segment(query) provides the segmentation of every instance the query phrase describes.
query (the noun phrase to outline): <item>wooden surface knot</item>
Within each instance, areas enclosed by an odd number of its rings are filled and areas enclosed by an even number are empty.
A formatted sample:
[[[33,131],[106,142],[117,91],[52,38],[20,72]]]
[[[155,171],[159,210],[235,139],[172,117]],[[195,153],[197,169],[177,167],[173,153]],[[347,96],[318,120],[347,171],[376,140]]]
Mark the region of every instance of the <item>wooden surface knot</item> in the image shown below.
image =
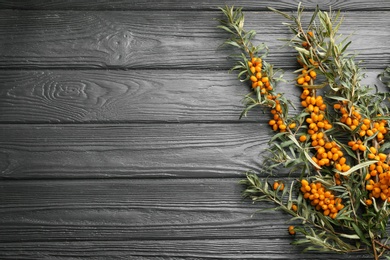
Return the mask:
[[[132,52],[132,47],[134,39],[133,33],[127,30],[123,29],[118,31],[113,34],[108,35],[105,39],[107,47],[109,51],[110,57],[110,64],[115,65],[121,65],[127,63],[128,59]]]

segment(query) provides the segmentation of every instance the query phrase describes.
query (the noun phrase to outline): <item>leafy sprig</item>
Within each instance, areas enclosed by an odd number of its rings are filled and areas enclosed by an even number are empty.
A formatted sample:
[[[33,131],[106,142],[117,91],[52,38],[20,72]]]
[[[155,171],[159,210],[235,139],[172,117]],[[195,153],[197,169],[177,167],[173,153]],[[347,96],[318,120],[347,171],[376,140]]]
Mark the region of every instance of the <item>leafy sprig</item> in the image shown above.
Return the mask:
[[[253,107],[260,106],[271,109],[278,119],[278,124],[286,125],[278,130],[270,140],[269,155],[264,162],[262,174],[271,172],[276,169],[289,168],[292,173],[300,173],[299,179],[292,182],[289,189],[284,189],[284,182],[280,180],[272,186],[267,179],[260,179],[256,173],[247,173],[246,178],[240,182],[246,187],[242,194],[256,202],[273,202],[276,206],[275,210],[281,210],[291,215],[291,221],[300,222],[300,225],[290,230],[290,234],[298,233],[294,244],[305,246],[308,251],[332,251],[340,253],[367,251],[376,259],[387,254],[390,248],[386,228],[390,213],[388,205],[390,197],[385,197],[384,185],[388,183],[381,176],[384,165],[389,169],[390,156],[383,157],[390,147],[389,124],[390,116],[389,109],[385,102],[389,97],[389,93],[382,93],[360,83],[364,75],[359,62],[355,61],[356,55],[347,52],[351,42],[348,37],[343,38],[337,33],[343,20],[340,12],[324,12],[318,8],[314,11],[308,24],[303,26],[304,9],[299,3],[296,16],[271,8],[269,9],[280,14],[289,21],[285,24],[293,34],[292,39],[284,39],[297,53],[297,59],[303,68],[297,70],[297,86],[302,88],[310,104],[326,90],[322,112],[313,115],[324,118],[329,127],[323,128],[324,122],[317,132],[313,131],[308,141],[304,134],[316,126],[305,125],[313,114],[313,107],[308,106],[295,116],[288,115],[290,102],[281,95],[271,91],[266,95],[257,87],[244,98],[244,108],[241,116],[246,115]],[[253,46],[252,41],[257,33],[253,31],[246,32],[244,28],[244,15],[241,9],[227,6],[221,9],[226,19],[221,21],[221,28],[232,35],[224,44],[237,47],[241,52],[232,70],[238,70],[238,76],[241,81],[249,81],[254,75],[249,65],[257,55],[265,59],[268,49],[265,45]],[[320,211],[314,197],[307,199],[317,193],[304,191],[317,188],[327,191],[328,196],[337,196],[337,211],[330,216],[328,210]],[[317,159],[321,145],[315,143],[317,134],[321,135],[329,147],[334,147],[346,163],[342,169],[337,156],[333,156],[332,162],[319,164]],[[273,73],[273,66],[265,62],[265,71],[274,85],[279,79]],[[390,71],[389,66],[378,78],[389,87]],[[310,189],[308,180],[315,186]],[[373,191],[374,183],[377,190]],[[321,98],[318,104],[323,103]]]

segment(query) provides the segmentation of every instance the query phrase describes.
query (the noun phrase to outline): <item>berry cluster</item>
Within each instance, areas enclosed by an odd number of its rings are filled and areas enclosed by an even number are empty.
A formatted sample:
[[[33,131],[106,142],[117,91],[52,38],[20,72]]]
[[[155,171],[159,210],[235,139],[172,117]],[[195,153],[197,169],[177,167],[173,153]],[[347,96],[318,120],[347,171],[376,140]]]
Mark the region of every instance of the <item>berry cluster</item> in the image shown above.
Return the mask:
[[[266,100],[270,101],[270,107],[272,107],[271,112],[273,118],[268,122],[274,131],[286,132],[287,128],[293,129],[297,125],[294,123],[287,125],[283,117],[283,110],[282,105],[279,99],[278,100],[279,95],[273,95],[273,88],[269,78],[266,71],[263,70],[263,62],[261,58],[257,57],[252,57],[248,63],[249,70],[248,73],[252,88],[255,89],[259,88],[260,94],[265,97]]]
[[[327,120],[325,114],[327,107],[321,95],[316,95],[315,91],[305,87],[300,97],[302,98],[301,104],[311,116],[305,119],[308,126],[307,134],[310,136],[312,148],[313,146],[317,153],[311,158],[315,163],[321,167],[324,166],[334,166],[338,171],[345,172],[350,169],[350,166],[346,164],[346,159],[338,144],[332,140],[331,142],[324,132],[333,128],[332,124]],[[297,82],[299,85],[306,86],[312,85],[316,75],[314,68],[310,68],[310,76],[307,75],[308,66],[304,65],[303,66],[302,74],[298,77]],[[308,140],[307,135],[302,135],[299,139],[302,143]],[[303,78],[304,82],[302,83]]]
[[[369,198],[364,202],[368,205],[371,205],[373,197],[377,199],[382,199],[382,201],[386,201],[390,202],[390,170],[389,163],[390,157],[383,153],[378,153],[376,147],[370,147],[368,157],[378,161],[369,166],[369,172],[366,176],[365,179],[367,182],[365,189],[369,192]]]
[[[305,179],[301,179],[301,187],[300,189],[303,194],[305,199],[309,199],[312,206],[317,210],[322,211],[325,216],[328,216],[334,219],[337,217],[338,212],[344,208],[341,198],[336,198],[332,192],[328,190],[319,182],[314,183],[314,182],[310,183]]]
[[[377,122],[371,122],[371,120],[367,118],[363,118],[357,108],[353,106],[348,110],[348,102],[343,102],[334,104],[334,109],[340,112],[341,114],[340,122],[346,124],[353,131],[358,127],[359,136],[363,138],[366,137],[370,137],[376,134],[376,138],[378,142],[381,142],[384,138],[388,131],[386,127],[386,120],[380,120]]]
[[[255,88],[260,87],[260,90],[261,94],[266,94],[273,89],[269,81],[269,79],[265,72],[262,69],[262,59],[258,57],[253,57],[248,63],[250,74],[250,80],[252,83],[252,88],[257,89]]]
[[[368,149],[367,148],[365,139],[374,136],[373,142],[378,148],[388,132],[386,120],[380,120],[374,121],[367,118],[363,118],[358,109],[353,106],[348,107],[348,102],[341,102],[334,104],[334,109],[341,113],[340,122],[350,127],[351,131],[357,131],[357,137],[353,140],[349,141],[348,144],[352,150],[358,153],[362,153],[364,155],[370,160],[375,160],[378,162],[371,164],[368,168],[368,172],[365,177],[366,184],[365,189],[369,192],[368,197],[365,201],[365,204],[369,206],[373,204],[372,198],[379,199],[390,202],[390,179],[389,156],[383,153],[378,153],[377,149],[373,146]]]

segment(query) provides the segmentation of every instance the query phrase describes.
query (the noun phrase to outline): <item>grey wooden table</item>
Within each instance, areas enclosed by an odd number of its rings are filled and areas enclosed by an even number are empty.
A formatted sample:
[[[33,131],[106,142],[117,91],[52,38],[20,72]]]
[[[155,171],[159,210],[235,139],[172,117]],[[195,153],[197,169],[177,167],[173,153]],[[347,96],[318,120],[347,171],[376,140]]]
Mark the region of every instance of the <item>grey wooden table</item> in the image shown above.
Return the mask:
[[[240,100],[248,90],[236,80],[235,75],[226,73],[233,63],[226,58],[230,50],[217,48],[228,35],[215,27],[219,24],[213,19],[222,17],[217,7],[226,4],[245,7],[247,28],[258,30],[257,42],[266,42],[270,49],[269,61],[286,70],[286,77],[292,80],[295,67],[295,54],[275,39],[290,36],[281,17],[265,9],[270,6],[288,11],[296,9],[297,1],[151,1],[24,0],[1,0],[0,6],[0,259],[196,259],[200,258],[287,259],[342,259],[348,256],[331,254],[301,254],[300,249],[290,245],[292,239],[287,232],[287,216],[281,213],[265,213],[251,216],[259,207],[241,199],[242,188],[237,184],[245,171],[258,169],[261,164],[261,156],[271,134],[266,117],[252,114],[247,119],[237,120],[241,110]],[[390,64],[390,4],[388,0],[376,1],[358,0],[328,1],[302,1],[309,12],[318,4],[326,11],[331,4],[334,9],[341,8],[346,17],[341,32],[346,34],[355,32],[351,49],[359,52],[368,76],[365,82],[377,85],[376,75]],[[290,83],[280,86],[292,100],[298,101],[299,93]],[[351,259],[370,258],[365,255],[354,255]]]

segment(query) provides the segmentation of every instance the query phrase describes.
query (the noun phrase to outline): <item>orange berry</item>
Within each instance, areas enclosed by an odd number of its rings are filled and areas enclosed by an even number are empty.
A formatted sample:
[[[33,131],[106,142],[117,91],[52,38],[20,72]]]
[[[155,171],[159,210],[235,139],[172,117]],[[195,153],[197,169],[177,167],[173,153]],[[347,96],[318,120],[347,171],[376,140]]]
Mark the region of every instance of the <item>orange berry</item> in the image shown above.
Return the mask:
[[[352,150],[355,151],[359,149],[359,144],[356,143],[352,145]]]
[[[387,158],[387,155],[382,153],[379,153],[379,156],[378,154],[380,161],[384,162]]]
[[[298,208],[296,204],[293,204],[291,208],[292,210],[296,212]]]
[[[341,157],[339,161],[340,166],[341,165],[344,165],[346,162],[346,158],[345,157]]]
[[[335,103],[333,107],[335,108],[333,109],[339,110],[341,108],[341,104],[337,103],[336,104]]]
[[[350,170],[350,166],[346,164],[342,165],[342,172],[348,172],[346,171]]]
[[[332,124],[328,123],[325,123],[324,129],[325,128],[327,130],[331,129],[333,127]]]
[[[255,77],[257,76],[251,76],[250,79],[252,82],[256,82],[259,80]]]
[[[370,125],[371,122],[370,119],[366,118],[364,120],[363,118],[363,123],[366,125]]]
[[[300,85],[302,85],[305,81],[306,80],[302,77],[300,77],[297,79],[297,83]]]
[[[296,123],[292,123],[288,126],[290,129],[294,129],[296,127]]]
[[[324,123],[320,121],[320,122],[317,123],[318,128],[324,128],[325,126],[325,124]]]

